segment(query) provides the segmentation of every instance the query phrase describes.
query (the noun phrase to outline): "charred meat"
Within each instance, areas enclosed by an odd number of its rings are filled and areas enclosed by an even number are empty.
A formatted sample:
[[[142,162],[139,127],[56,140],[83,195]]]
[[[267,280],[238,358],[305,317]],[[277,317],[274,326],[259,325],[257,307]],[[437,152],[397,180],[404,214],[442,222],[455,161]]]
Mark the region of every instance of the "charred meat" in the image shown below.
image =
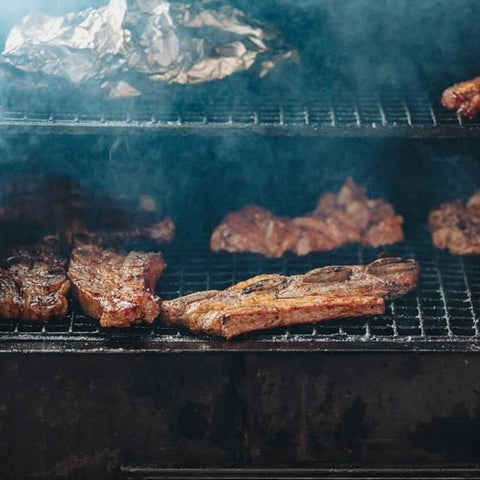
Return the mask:
[[[47,178],[42,175],[32,175],[19,179],[14,179],[2,186],[2,204],[0,204],[0,222],[22,222],[35,225],[59,228],[69,224],[73,220],[77,219],[85,203],[79,186],[75,181],[65,178]]]
[[[358,186],[349,177],[338,194],[326,193],[320,197],[315,211],[308,215],[294,218],[278,217],[262,207],[254,206],[247,206],[240,210],[229,214],[213,232],[210,243],[212,251],[245,252],[259,253],[269,257],[280,257],[287,251],[292,251],[299,255],[305,255],[313,251],[328,251],[350,242],[360,242],[365,245],[375,247],[382,245],[395,243],[403,240],[403,218],[395,213],[393,207],[382,199],[368,199],[364,189]]]
[[[99,319],[102,327],[126,327],[143,322],[152,323],[159,314],[161,309],[161,299],[155,295],[155,284],[167,265],[159,254],[139,252],[131,252],[125,255],[110,249],[104,249],[97,245],[85,245],[74,248],[72,252],[68,273],[74,287],[74,292],[85,312],[95,318]]]
[[[365,266],[331,266],[315,269],[304,275],[285,276],[279,275],[260,275],[235,285],[223,291],[215,290],[195,293],[169,301],[165,301],[162,306],[162,317],[167,323],[182,325],[193,331],[222,336],[228,339],[247,332],[297,324],[311,323],[334,319],[383,314],[385,310],[385,301],[413,291],[416,287],[419,275],[419,264],[415,261],[396,258],[383,258]]]
[[[432,235],[432,239],[435,246],[442,249],[448,249],[451,253],[463,255],[480,254],[480,192],[476,192],[465,205],[459,199],[452,202],[445,203],[431,212],[429,216],[429,227]]]
[[[19,319],[37,322],[47,322],[51,317],[66,315],[68,308],[67,296],[71,285],[67,277],[66,260],[60,256],[58,244],[55,240],[48,240],[30,247],[10,249],[0,253],[0,317],[10,319]]]
[[[113,246],[131,244],[147,239],[158,245],[172,240],[175,230],[175,226],[171,218],[158,214],[154,198],[146,195],[123,198],[95,197],[87,191],[81,189],[79,184],[69,178],[50,178],[40,175],[31,175],[27,181],[12,181],[2,186],[2,202],[0,206],[0,223],[8,224],[8,230],[17,232],[19,226],[29,233],[33,226],[47,229],[43,234],[53,230],[58,232],[60,238],[70,245],[93,242],[104,245]]]
[[[474,79],[456,84],[444,91],[442,98],[442,105],[449,109],[457,111],[459,115],[468,118],[472,118],[476,116],[480,110],[480,77],[473,78]]]
[[[150,240],[158,245],[169,242],[173,239],[175,231],[175,225],[170,217],[164,217],[162,220],[155,223],[143,225],[135,225],[128,229],[112,230],[106,230],[98,229],[94,231],[82,222],[73,222],[64,232],[64,237],[67,243],[74,246],[79,246],[83,244],[112,245],[120,245],[125,246],[143,240]]]

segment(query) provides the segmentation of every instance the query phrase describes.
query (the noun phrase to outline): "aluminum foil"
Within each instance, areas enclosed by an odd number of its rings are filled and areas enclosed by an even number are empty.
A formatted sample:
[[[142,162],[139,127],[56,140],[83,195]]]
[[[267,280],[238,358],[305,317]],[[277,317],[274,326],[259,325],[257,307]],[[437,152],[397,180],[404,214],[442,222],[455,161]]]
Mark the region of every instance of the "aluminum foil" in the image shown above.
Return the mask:
[[[92,82],[108,92],[109,98],[136,96],[142,94],[142,82],[130,79],[133,73],[138,79],[148,78],[151,82],[166,82],[192,84],[221,79],[239,71],[254,69],[261,78],[282,61],[297,59],[297,52],[286,45],[279,31],[248,17],[240,10],[218,0],[203,0],[190,3],[180,3],[163,0],[112,0],[106,5],[97,9],[92,8],[58,17],[54,17],[40,13],[31,13],[10,31],[2,57],[3,61],[26,72],[39,72],[61,78],[80,86]]]

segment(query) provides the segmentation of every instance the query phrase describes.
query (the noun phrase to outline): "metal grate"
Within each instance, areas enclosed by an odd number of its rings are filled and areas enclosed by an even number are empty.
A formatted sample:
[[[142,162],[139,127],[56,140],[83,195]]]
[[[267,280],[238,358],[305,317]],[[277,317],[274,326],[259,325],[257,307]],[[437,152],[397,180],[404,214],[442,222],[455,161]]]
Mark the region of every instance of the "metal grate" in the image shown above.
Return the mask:
[[[439,138],[480,136],[480,120],[464,120],[440,106],[440,92],[431,93],[419,91],[410,92],[398,87],[356,91],[348,88],[331,90],[308,89],[304,95],[298,96],[265,93],[258,95],[236,97],[209,91],[201,95],[195,89],[183,91],[181,95],[148,96],[112,102],[94,101],[79,103],[78,99],[30,99],[23,97],[21,101],[15,100],[15,96],[6,98],[0,106],[0,133],[88,134],[104,135],[150,133],[161,134],[244,135],[248,134],[271,135],[335,136],[344,137],[370,136],[383,137],[426,137]]]
[[[386,313],[383,317],[332,321],[311,325],[305,325],[249,334],[229,342],[206,336],[196,336],[182,329],[167,327],[158,321],[151,325],[140,325],[125,329],[101,329],[98,322],[83,315],[78,305],[72,304],[72,312],[68,317],[56,319],[45,325],[3,321],[0,325],[0,351],[10,351],[20,347],[22,351],[36,350],[111,351],[133,350],[172,351],[195,350],[223,351],[312,350],[415,350],[423,351],[474,350],[480,348],[479,324],[480,316],[480,258],[453,256],[432,247],[428,232],[422,230],[412,235],[404,243],[384,248],[387,254],[419,259],[421,266],[421,277],[417,293],[390,302]],[[378,258],[379,250],[352,245],[327,253],[317,253],[302,257],[287,255],[279,259],[270,259],[251,254],[212,253],[207,250],[168,249],[163,252],[169,267],[159,283],[159,294],[166,299],[206,289],[223,289],[234,283],[261,273],[277,272],[287,274],[303,273],[318,266],[333,264],[366,263]]]

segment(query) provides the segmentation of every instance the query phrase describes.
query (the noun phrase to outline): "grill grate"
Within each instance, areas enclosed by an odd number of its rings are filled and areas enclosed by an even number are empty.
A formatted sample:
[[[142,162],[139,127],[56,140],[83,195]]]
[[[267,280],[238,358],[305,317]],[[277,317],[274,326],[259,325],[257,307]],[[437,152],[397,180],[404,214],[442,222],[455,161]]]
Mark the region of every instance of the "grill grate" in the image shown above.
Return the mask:
[[[480,120],[462,120],[456,113],[448,111],[439,104],[440,94],[417,90],[410,92],[399,87],[384,88],[358,91],[338,88],[334,91],[311,88],[302,96],[264,94],[251,97],[247,95],[235,97],[208,91],[205,95],[199,95],[196,89],[182,91],[182,95],[154,97],[147,96],[113,102],[94,100],[77,105],[74,101],[27,99],[15,102],[15,95],[7,96],[0,108],[0,133],[27,133],[89,134],[162,133],[166,134],[199,133],[203,135],[245,134],[325,136],[436,137],[480,137]]]
[[[138,325],[125,330],[99,328],[98,322],[83,315],[78,305],[72,304],[72,312],[68,317],[55,319],[46,325],[3,321],[0,325],[0,351],[10,351],[22,344],[22,351],[35,350],[81,350],[102,349],[106,351],[117,351],[124,348],[135,350],[233,350],[318,350],[324,349],[357,350],[381,349],[392,350],[476,350],[479,341],[480,297],[480,258],[453,256],[433,248],[427,231],[420,231],[409,236],[404,243],[384,248],[387,254],[419,259],[421,266],[421,277],[417,293],[390,302],[386,314],[381,317],[336,321],[278,329],[250,334],[229,342],[205,336],[194,336],[185,330],[164,326],[158,321],[151,325]],[[331,264],[368,263],[378,257],[379,250],[352,245],[327,253],[317,253],[302,257],[287,255],[279,259],[270,259],[251,254],[212,253],[206,250],[171,248],[165,250],[164,255],[169,267],[159,283],[159,294],[166,299],[206,289],[221,289],[257,274],[277,272],[287,274],[303,273],[315,267]]]

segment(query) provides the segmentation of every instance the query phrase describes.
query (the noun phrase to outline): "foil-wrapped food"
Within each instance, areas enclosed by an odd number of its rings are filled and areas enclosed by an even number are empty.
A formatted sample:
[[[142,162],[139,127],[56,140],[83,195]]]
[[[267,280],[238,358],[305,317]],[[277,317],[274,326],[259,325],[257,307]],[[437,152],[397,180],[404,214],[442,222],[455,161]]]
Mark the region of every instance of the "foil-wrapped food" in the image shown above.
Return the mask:
[[[141,94],[145,78],[152,82],[164,82],[192,84],[221,79],[234,73],[251,69],[262,78],[274,67],[286,60],[297,60],[297,52],[287,46],[279,31],[245,15],[243,11],[219,0],[202,0],[189,3],[170,2],[166,0],[111,0],[107,5],[57,17],[35,12],[29,14],[10,31],[2,56],[2,62],[25,72],[45,74],[66,80],[78,86],[97,85],[107,92],[110,98],[137,96]]]

